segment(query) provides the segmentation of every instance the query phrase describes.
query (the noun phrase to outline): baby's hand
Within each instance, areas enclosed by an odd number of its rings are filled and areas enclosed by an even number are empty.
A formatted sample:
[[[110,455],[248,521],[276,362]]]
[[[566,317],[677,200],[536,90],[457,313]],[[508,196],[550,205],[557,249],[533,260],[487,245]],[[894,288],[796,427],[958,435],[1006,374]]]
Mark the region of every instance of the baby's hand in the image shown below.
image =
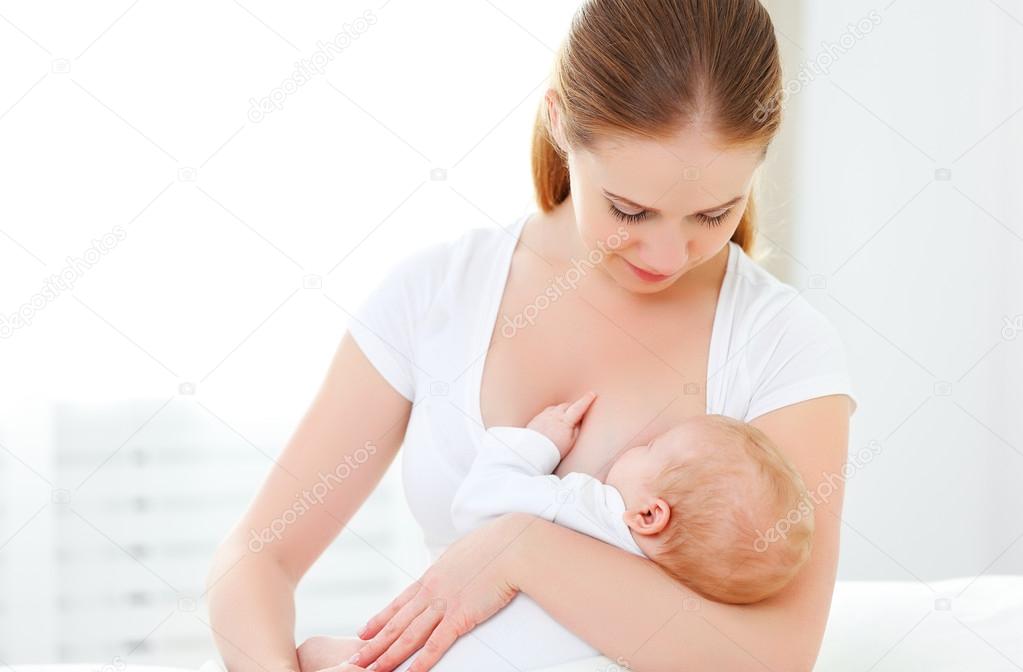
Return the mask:
[[[547,407],[527,424],[527,428],[541,433],[551,440],[557,447],[563,459],[572,448],[578,435],[580,422],[596,396],[594,392],[588,392],[572,404],[564,403]]]

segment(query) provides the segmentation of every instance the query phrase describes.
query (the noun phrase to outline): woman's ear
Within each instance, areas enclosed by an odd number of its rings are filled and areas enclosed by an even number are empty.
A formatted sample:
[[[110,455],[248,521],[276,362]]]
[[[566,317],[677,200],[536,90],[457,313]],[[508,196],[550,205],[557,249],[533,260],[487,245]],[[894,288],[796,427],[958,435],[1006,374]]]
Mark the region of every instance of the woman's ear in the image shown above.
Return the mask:
[[[655,498],[646,504],[627,511],[623,515],[624,521],[633,532],[643,535],[654,535],[660,533],[668,524],[671,513],[670,506],[662,498]]]
[[[545,95],[545,100],[548,107],[548,115],[551,126],[551,133],[557,147],[564,153],[566,146],[565,138],[561,128],[562,119],[559,99],[554,89],[548,89]]]

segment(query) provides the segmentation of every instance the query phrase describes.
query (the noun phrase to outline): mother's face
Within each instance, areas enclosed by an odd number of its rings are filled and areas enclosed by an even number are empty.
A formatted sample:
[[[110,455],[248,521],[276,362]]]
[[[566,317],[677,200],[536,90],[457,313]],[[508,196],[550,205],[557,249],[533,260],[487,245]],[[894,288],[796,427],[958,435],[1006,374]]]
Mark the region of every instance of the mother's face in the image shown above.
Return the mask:
[[[640,138],[603,143],[593,150],[568,151],[573,209],[580,236],[588,252],[601,249],[601,268],[622,288],[639,293],[654,293],[672,286],[679,278],[723,249],[736,230],[750,194],[754,174],[762,159],[762,148],[721,148],[708,134],[691,127],[664,142]],[[617,234],[622,230],[629,232],[624,240]]]

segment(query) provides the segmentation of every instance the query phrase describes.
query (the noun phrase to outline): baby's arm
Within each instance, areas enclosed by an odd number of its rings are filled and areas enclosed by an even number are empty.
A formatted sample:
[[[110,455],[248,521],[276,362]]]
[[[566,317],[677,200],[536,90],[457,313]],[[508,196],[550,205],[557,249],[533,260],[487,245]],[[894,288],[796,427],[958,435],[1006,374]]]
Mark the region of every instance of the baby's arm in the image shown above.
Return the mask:
[[[560,460],[558,451],[550,440],[534,430],[511,427],[494,427],[489,430],[469,473],[456,493],[451,508],[453,522],[460,534],[465,534],[494,517],[513,512],[529,513],[636,553],[641,553],[622,517],[624,506],[620,493],[614,488],[585,473],[573,472],[562,478],[549,474]]]
[[[451,512],[454,525],[461,535],[467,533],[493,518],[509,512],[529,513],[552,520],[560,478],[550,475],[561,459],[558,449],[547,437],[531,429],[495,426],[487,431],[471,468],[453,498]]]
[[[508,427],[493,427],[486,432],[471,468],[453,498],[451,512],[454,525],[460,533],[467,533],[492,518],[510,512],[530,513],[551,520],[556,510],[556,496],[561,480],[551,474],[559,462],[571,449],[578,432],[578,425],[593,400],[591,393],[575,402],[548,407],[529,423],[528,428]]]
[[[463,535],[494,517],[511,512],[529,513],[642,555],[623,519],[624,505],[621,495],[616,489],[585,473],[573,472],[560,479],[550,473],[571,449],[577,432],[575,426],[593,397],[589,397],[569,406],[550,407],[534,419],[527,428],[494,427],[487,431],[470,471],[455,495],[451,509],[454,526]]]

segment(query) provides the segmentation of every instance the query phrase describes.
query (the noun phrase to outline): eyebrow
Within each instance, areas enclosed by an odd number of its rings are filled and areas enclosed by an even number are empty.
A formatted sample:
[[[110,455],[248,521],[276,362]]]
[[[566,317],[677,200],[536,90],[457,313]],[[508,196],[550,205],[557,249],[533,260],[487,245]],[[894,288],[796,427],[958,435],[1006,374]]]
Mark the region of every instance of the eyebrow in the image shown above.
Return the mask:
[[[633,207],[638,209],[647,211],[655,214],[659,214],[658,210],[654,208],[641,205],[629,199],[612,193],[603,188],[604,195],[608,197],[613,198]],[[690,216],[723,209],[732,205],[740,201],[743,197],[739,194],[728,201],[717,206],[707,208],[690,214]]]

